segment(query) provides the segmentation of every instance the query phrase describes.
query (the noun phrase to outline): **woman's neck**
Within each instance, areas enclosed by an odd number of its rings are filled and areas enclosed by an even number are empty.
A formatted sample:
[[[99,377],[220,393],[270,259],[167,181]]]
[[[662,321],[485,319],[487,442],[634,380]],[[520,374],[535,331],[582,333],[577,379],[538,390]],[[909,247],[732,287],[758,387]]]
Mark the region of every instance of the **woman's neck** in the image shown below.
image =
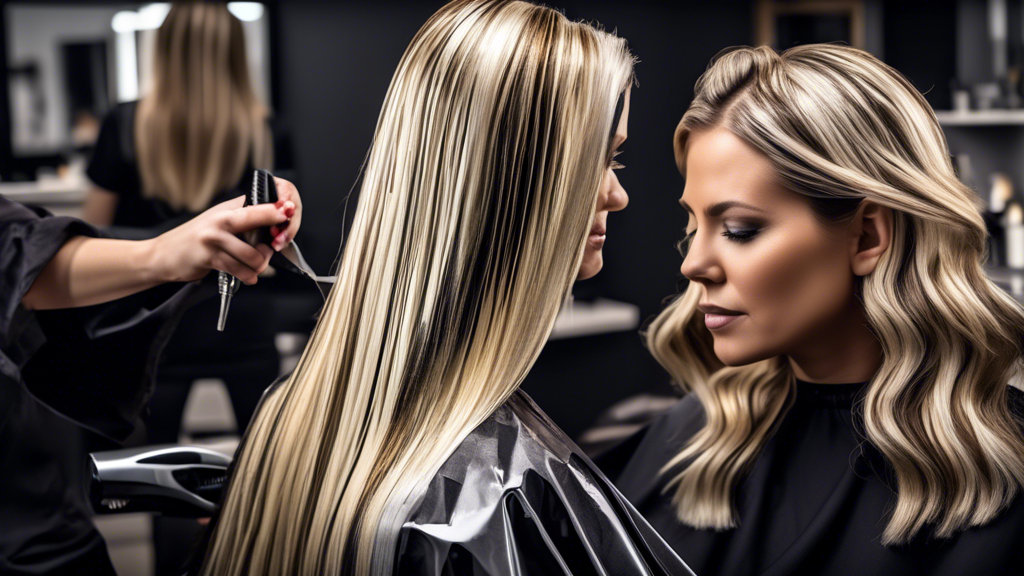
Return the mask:
[[[787,355],[791,369],[799,380],[815,383],[847,383],[864,382],[870,380],[881,365],[883,357],[880,343],[868,327],[867,320],[862,310],[857,308],[839,318],[811,338],[805,339],[806,343],[793,353]]]

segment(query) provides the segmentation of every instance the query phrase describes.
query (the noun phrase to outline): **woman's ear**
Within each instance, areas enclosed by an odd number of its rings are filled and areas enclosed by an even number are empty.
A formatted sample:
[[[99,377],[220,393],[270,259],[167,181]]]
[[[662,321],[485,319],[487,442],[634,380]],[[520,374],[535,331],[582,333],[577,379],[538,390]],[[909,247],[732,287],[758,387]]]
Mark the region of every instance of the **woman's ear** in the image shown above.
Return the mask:
[[[890,246],[892,235],[892,213],[891,209],[868,200],[863,200],[852,223],[851,256],[851,264],[853,273],[858,276],[865,276],[874,271],[880,258]]]

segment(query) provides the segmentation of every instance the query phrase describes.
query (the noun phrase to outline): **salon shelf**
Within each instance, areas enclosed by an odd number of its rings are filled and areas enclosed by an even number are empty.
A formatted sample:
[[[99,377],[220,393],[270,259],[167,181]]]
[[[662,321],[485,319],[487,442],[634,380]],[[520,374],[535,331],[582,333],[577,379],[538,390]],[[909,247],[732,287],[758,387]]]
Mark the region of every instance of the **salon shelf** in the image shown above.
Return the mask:
[[[1009,293],[1019,302],[1024,303],[1024,269],[1017,268],[986,266],[985,269],[986,275],[994,282]]]
[[[82,204],[90,185],[84,178],[74,179],[66,179],[50,178],[36,181],[24,182],[0,182],[0,195],[10,200],[28,205],[43,207],[56,216],[65,216],[80,217]]]
[[[89,186],[87,181],[82,180],[72,182],[59,179],[47,179],[38,181],[22,182],[0,182],[0,195],[14,201],[26,204],[42,205],[54,203],[64,204],[82,202]]]
[[[570,307],[563,309],[557,318],[550,339],[561,339],[616,332],[633,330],[639,327],[640,317],[640,312],[638,307],[632,304],[606,299],[596,299],[591,302],[575,301]]]
[[[936,118],[941,126],[961,126],[965,127],[978,126],[1006,126],[1019,125],[1024,126],[1024,110],[974,110],[966,112],[954,111],[935,111]]]

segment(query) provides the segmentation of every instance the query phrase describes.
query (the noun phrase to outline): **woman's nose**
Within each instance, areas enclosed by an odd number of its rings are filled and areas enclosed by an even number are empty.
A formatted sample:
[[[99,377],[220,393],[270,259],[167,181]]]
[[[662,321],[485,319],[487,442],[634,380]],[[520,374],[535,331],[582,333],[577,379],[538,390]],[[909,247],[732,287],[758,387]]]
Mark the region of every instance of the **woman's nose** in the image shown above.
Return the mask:
[[[629,200],[628,194],[622,186],[613,170],[610,170],[610,180],[606,197],[602,209],[611,212],[620,211],[627,207]]]
[[[724,282],[725,278],[724,271],[711,253],[698,243],[698,238],[695,234],[686,250],[680,270],[683,275],[690,280],[703,284]]]

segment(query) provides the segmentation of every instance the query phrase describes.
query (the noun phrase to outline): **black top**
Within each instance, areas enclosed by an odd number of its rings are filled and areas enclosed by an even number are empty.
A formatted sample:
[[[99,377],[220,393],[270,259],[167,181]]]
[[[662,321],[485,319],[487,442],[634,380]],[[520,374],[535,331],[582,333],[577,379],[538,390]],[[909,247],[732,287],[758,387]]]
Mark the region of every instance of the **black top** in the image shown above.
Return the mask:
[[[77,309],[30,312],[21,306],[21,299],[49,261],[70,237],[78,235],[97,236],[98,231],[75,219],[51,217],[0,197],[0,574],[42,573],[66,568],[102,550],[102,540],[89,519],[91,513],[87,495],[90,468],[79,425],[116,441],[126,438],[152,386],[153,358],[182,311],[201,292],[198,285],[169,285],[104,305]]]
[[[673,490],[661,492],[673,474],[659,475],[658,471],[703,424],[702,408],[694,396],[683,397],[676,406],[617,450],[633,451],[624,470],[606,470],[626,496],[699,576],[726,575],[854,575],[923,574],[946,576],[969,574],[1020,574],[1024,569],[1024,496],[1020,496],[989,525],[964,531],[943,542],[922,535],[904,547],[884,547],[879,542],[896,495],[883,458],[855,432],[852,407],[866,384],[816,384],[798,381],[796,402],[734,493],[740,526],[727,531],[700,530],[681,524],[675,517],[672,505]],[[1009,391],[1012,412],[1024,418],[1024,393],[1013,387]]]
[[[112,225],[119,227],[169,229],[196,215],[187,211],[174,209],[164,201],[143,196],[141,174],[139,170],[134,136],[135,116],[138,102],[127,102],[118,105],[105,116],[86,173],[90,180],[98,186],[118,196],[118,203]],[[247,161],[238,184],[228,189],[221,191],[211,200],[211,206],[246,193],[251,184],[253,166]]]

